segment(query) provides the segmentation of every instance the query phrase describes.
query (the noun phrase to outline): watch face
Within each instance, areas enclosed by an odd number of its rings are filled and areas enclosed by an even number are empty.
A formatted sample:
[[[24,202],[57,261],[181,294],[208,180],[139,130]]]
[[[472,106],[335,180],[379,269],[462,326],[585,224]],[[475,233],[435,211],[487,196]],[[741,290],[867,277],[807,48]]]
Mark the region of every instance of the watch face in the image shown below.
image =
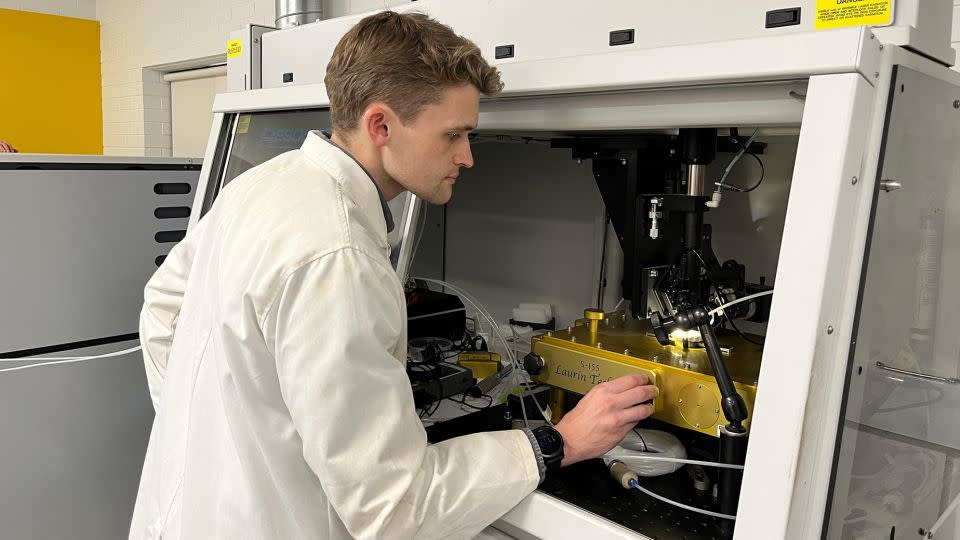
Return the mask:
[[[562,437],[556,429],[548,426],[543,426],[533,431],[540,446],[541,452],[545,458],[552,457],[562,452],[563,446],[563,441]]]

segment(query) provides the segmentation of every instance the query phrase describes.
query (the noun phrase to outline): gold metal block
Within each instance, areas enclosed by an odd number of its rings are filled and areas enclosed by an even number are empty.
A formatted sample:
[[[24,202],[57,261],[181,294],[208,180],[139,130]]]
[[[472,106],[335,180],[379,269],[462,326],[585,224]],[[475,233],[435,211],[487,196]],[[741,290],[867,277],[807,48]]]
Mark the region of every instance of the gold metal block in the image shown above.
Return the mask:
[[[717,437],[719,425],[725,423],[720,404],[721,396],[705,351],[701,348],[684,349],[680,346],[661,346],[650,332],[649,323],[613,312],[605,317],[610,323],[597,327],[595,335],[587,323],[596,323],[596,319],[581,321],[569,329],[533,337],[532,350],[543,358],[545,367],[534,379],[553,387],[584,395],[597,384],[631,373],[644,373],[661,391],[654,403],[655,410],[653,418]],[[737,390],[743,398],[751,418],[763,349],[735,335],[720,334],[719,338],[725,360]]]
[[[481,379],[485,378],[501,370],[501,358],[499,354],[494,352],[463,352],[458,355],[458,365],[471,370],[474,378]]]

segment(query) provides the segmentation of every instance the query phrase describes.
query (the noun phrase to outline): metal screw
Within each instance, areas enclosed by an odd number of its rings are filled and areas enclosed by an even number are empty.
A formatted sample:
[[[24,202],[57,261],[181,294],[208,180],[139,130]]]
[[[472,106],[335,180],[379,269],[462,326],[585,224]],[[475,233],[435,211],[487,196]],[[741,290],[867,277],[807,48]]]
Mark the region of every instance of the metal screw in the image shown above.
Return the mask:
[[[681,397],[678,401],[678,403],[683,403],[684,400]]]
[[[880,74],[878,73],[880,72],[875,72],[874,76],[876,77],[874,78],[878,78]]]
[[[884,46],[882,43],[879,47],[880,50],[883,50]]]
[[[552,331],[548,331],[546,334],[547,337],[551,337],[553,336],[553,332]]]
[[[700,423],[697,423],[696,425],[695,423],[695,427],[700,428],[700,426],[701,428]]]
[[[898,181],[890,179],[882,179],[880,184],[880,188],[884,191],[888,193],[902,188],[902,183]]]
[[[603,349],[603,345],[602,342],[598,342],[596,345],[597,348],[599,349]]]
[[[834,330],[834,328],[833,326],[829,326],[828,325],[827,330],[828,335],[833,334]]]
[[[871,34],[870,37],[871,40],[874,40],[875,39],[875,35]]]
[[[628,348],[626,349],[624,349],[623,354],[625,355],[629,355],[630,353],[630,349]]]
[[[627,159],[625,158],[621,158],[620,162],[622,163],[620,164],[626,166],[627,164]]]
[[[720,413],[720,409],[715,409],[715,413],[719,414]]]
[[[578,164],[581,164],[583,160],[581,159],[583,158],[577,158],[576,161]]]
[[[698,389],[702,389],[703,385],[702,384],[698,384]]]
[[[953,105],[955,109],[960,109],[960,99],[953,101]]]
[[[572,343],[576,343],[577,341],[576,337],[575,336],[571,336],[570,340]]]
[[[856,185],[858,182],[859,181],[857,176],[853,176],[851,179],[851,183],[852,185]]]
[[[253,42],[255,43],[259,43],[259,38],[254,38]]]

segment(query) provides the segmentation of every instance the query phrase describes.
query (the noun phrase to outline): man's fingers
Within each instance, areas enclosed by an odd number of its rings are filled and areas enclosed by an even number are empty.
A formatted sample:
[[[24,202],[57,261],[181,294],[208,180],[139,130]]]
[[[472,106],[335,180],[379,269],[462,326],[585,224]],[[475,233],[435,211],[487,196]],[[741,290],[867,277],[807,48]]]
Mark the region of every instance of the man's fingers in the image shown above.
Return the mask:
[[[659,395],[659,390],[656,386],[650,385],[645,385],[636,387],[630,388],[613,396],[614,404],[619,408],[628,408],[655,398]]]
[[[649,381],[646,375],[640,374],[630,374],[615,379],[605,383],[607,389],[614,393],[618,394],[632,388],[648,384]]]
[[[619,415],[620,425],[631,425],[647,418],[653,414],[654,408],[652,404],[643,404],[623,409]]]

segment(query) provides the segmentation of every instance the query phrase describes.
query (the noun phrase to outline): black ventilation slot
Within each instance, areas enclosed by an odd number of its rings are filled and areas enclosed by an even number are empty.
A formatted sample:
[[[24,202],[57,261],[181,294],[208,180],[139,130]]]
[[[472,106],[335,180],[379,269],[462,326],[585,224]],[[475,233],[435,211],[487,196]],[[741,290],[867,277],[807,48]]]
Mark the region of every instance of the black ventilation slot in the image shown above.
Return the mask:
[[[190,184],[186,183],[157,183],[154,187],[154,193],[161,195],[188,194],[191,190]]]
[[[160,231],[155,234],[155,241],[159,243],[173,243],[178,242],[184,238],[186,234],[186,230],[177,230],[173,231]]]
[[[189,207],[157,207],[154,212],[155,217],[159,219],[166,219],[185,218],[190,216],[191,210]]]
[[[634,44],[634,29],[625,29],[623,30],[610,31],[609,36],[609,46],[617,46],[629,44]]]
[[[512,58],[514,57],[514,44],[508,45],[495,46],[495,59]]]
[[[161,266],[164,261],[167,257],[167,255],[161,255],[155,258],[155,264],[157,267]]]

